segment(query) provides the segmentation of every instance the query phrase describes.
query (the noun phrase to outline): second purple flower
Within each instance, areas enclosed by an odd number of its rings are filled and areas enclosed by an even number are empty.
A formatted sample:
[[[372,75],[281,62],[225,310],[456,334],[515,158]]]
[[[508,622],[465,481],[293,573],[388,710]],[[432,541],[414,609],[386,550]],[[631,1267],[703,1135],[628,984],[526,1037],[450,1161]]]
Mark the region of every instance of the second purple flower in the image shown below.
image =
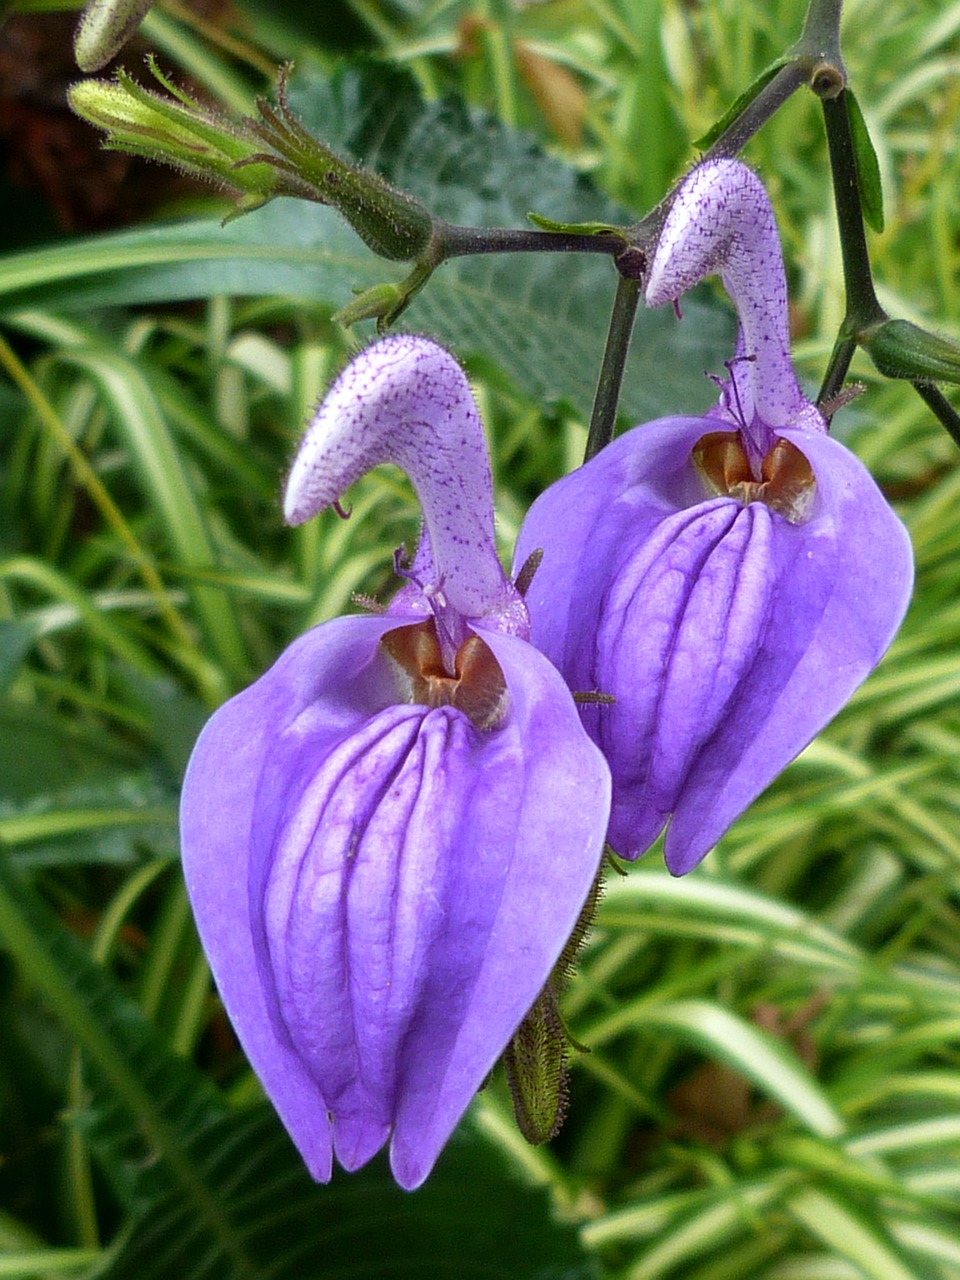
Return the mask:
[[[517,542],[517,564],[540,548],[544,559],[529,593],[533,641],[563,672],[571,688],[612,694],[613,704],[582,707],[584,723],[610,763],[614,785],[609,841],[624,858],[640,856],[666,825],[665,856],[670,871],[682,875],[698,863],[731,823],[835,714],[877,663],[900,625],[912,588],[912,555],[905,530],[856,456],[826,433],[824,420],[798,387],[789,356],[786,284],[772,209],[757,176],[737,161],[716,161],[694,170],[679,192],[663,229],[646,290],[649,305],[672,301],[708,273],[719,273],[738,310],[739,341],[717,406],[708,417],[669,417],[637,428],[616,440],[580,470],[556,483],[533,505]]]

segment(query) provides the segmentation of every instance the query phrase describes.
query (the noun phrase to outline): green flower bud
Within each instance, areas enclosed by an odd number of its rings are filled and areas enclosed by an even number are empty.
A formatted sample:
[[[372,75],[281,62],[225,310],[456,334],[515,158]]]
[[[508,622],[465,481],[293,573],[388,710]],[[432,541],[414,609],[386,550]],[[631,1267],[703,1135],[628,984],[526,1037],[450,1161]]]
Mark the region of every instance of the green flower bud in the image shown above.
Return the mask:
[[[85,80],[71,87],[68,100],[77,115],[107,132],[105,147],[160,160],[199,177],[221,181],[259,203],[284,192],[277,173],[269,161],[259,154],[262,149],[259,139],[200,106],[167,82],[153,65],[153,73],[175,96],[171,99],[144,89],[121,70],[114,81]]]
[[[245,118],[236,124],[201,106],[170,83],[151,62],[151,72],[172,97],[164,97],[142,88],[121,71],[114,82],[84,81],[70,89],[70,103],[77,114],[107,132],[106,147],[161,160],[195,175],[219,181],[241,193],[241,212],[281,195],[310,199],[338,210],[373,252],[395,262],[420,258],[430,245],[434,228],[432,216],[417,200],[395,189],[376,174],[345,161],[305,131],[287,107],[285,88],[287,69],[280,73],[276,108],[259,99],[259,119]]]
[[[960,384],[960,347],[928,332],[903,319],[887,320],[860,336],[860,342],[869,353],[878,370],[887,377],[923,382],[942,382]]]
[[[345,161],[304,129],[290,112],[286,99],[287,66],[281,73],[277,91],[277,107],[273,108],[262,99],[256,103],[262,120],[244,122],[282,159],[276,162],[300,181],[313,199],[336,208],[373,252],[392,261],[409,261],[420,257],[429,246],[433,233],[433,219],[425,207],[412,197],[394,188],[377,174]]]

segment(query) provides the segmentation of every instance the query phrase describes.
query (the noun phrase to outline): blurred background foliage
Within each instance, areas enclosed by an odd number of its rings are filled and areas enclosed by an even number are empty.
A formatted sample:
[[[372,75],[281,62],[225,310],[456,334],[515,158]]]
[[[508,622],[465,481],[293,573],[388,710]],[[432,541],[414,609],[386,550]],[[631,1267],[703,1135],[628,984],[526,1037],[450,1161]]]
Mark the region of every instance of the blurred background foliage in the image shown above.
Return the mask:
[[[177,864],[176,805],[182,769],[203,718],[308,625],[350,609],[353,593],[390,594],[392,548],[416,537],[416,508],[401,476],[381,470],[354,488],[348,522],[330,513],[294,532],[279,521],[279,484],[306,414],[357,339],[330,320],[354,288],[394,277],[327,210],[283,200],[221,229],[226,202],[176,175],[109,152],[65,108],[75,16],[51,0],[14,0],[0,16],[0,368],[0,1276],[23,1277],[620,1276],[638,1280],[956,1280],[960,1273],[960,481],[956,449],[909,387],[883,383],[864,359],[853,367],[866,392],[835,421],[909,524],[919,565],[915,602],[893,650],[851,705],[739,822],[696,874],[673,882],[656,848],[624,878],[613,877],[565,1010],[572,1033],[592,1051],[576,1057],[568,1125],[550,1149],[527,1149],[512,1129],[501,1081],[493,1080],[425,1189],[409,1197],[395,1190],[381,1165],[314,1189],[261,1097],[219,1008],[189,915]],[[137,74],[147,47],[170,73],[229,112],[247,110],[280,60],[297,62],[291,101],[312,128],[460,222],[521,224],[528,209],[557,218],[630,220],[646,212],[695,155],[691,143],[801,30],[803,0],[332,0],[310,7],[296,0],[165,0],[122,59]],[[448,263],[403,320],[455,348],[471,374],[493,447],[504,558],[531,498],[579,460],[615,279],[607,260],[546,257]],[[887,228],[870,241],[879,294],[888,309],[960,340],[960,4],[934,0],[846,0],[844,56],[881,160]],[[801,92],[750,143],[746,155],[770,188],[785,239],[799,370],[816,387],[843,311],[841,272],[818,102]],[[674,316],[641,316],[624,391],[624,423],[705,407],[731,341],[730,308],[709,287]]]

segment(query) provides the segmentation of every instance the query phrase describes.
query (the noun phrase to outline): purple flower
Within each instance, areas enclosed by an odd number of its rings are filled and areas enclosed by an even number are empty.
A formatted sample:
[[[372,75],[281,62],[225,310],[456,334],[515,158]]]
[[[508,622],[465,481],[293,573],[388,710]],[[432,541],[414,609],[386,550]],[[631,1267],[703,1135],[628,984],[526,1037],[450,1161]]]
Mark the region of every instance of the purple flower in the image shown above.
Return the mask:
[[[253,1067],[315,1178],[329,1180],[333,1154],[346,1169],[357,1169],[390,1139],[393,1175],[407,1189],[422,1183],[462,1114],[548,978],[598,871],[609,808],[609,773],[557,671],[528,642],[527,610],[494,553],[491,479],[481,425],[462,371],[447,353],[420,337],[394,337],[375,344],[347,366],[305,434],[287,484],[284,515],[296,525],[336,499],[346,486],[379,462],[392,461],[409,472],[426,522],[420,548],[401,591],[384,614],[341,618],[317,627],[290,646],[262,678],[215,713],[197,743],[185,780],[181,815],[184,870],[196,919],[223,1001]]]
[[[545,554],[527,598],[534,643],[555,663],[573,689],[606,692],[615,703],[582,707],[584,723],[612,766],[613,794],[609,841],[623,857],[641,855],[667,823],[665,858],[674,875],[692,870],[733,821],[835,714],[878,662],[901,622],[912,588],[912,560],[907,534],[857,457],[827,434],[823,418],[803,395],[790,366],[785,279],[772,209],[757,177],[736,160],[703,164],[688,177],[670,210],[652,266],[645,296],[652,306],[674,299],[706,274],[719,272],[740,316],[738,346],[716,408],[706,418],[672,417],[638,427],[612,443],[582,469],[553,485],[532,507],[517,542],[518,564],[537,547]]]

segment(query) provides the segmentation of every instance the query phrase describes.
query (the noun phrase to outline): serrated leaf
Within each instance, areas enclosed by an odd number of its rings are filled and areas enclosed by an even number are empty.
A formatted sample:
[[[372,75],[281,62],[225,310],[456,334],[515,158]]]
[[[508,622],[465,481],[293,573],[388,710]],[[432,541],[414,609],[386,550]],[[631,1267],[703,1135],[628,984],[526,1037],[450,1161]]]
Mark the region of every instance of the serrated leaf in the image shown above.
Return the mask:
[[[754,80],[735,100],[725,113],[700,137],[694,141],[693,146],[700,151],[708,150],[726,130],[744,111],[774,77],[781,68],[791,61],[790,57],[785,55],[777,59],[762,70]]]
[[[274,294],[321,300],[333,310],[350,303],[354,291],[401,278],[396,266],[376,259],[330,209],[284,198],[223,227],[211,220],[120,233],[10,257],[0,263],[0,305],[5,309],[42,305],[82,310],[224,294]],[[312,73],[291,82],[289,100],[303,120],[332,146],[376,169],[399,187],[422,199],[434,214],[461,225],[522,227],[531,206],[557,221],[629,223],[632,215],[608,201],[571,167],[542,153],[534,141],[453,100],[424,104],[409,77],[379,67],[344,71],[329,80]],[[429,332],[464,357],[479,355],[496,362],[523,393],[533,399],[568,402],[585,418],[590,410],[617,279],[613,265],[598,255],[508,254],[456,259],[435,274],[404,316],[404,326]],[[624,383],[621,410],[632,422],[676,412],[700,413],[716,398],[703,370],[720,370],[733,345],[732,315],[718,304],[690,298],[680,324],[669,309],[639,314]]]

